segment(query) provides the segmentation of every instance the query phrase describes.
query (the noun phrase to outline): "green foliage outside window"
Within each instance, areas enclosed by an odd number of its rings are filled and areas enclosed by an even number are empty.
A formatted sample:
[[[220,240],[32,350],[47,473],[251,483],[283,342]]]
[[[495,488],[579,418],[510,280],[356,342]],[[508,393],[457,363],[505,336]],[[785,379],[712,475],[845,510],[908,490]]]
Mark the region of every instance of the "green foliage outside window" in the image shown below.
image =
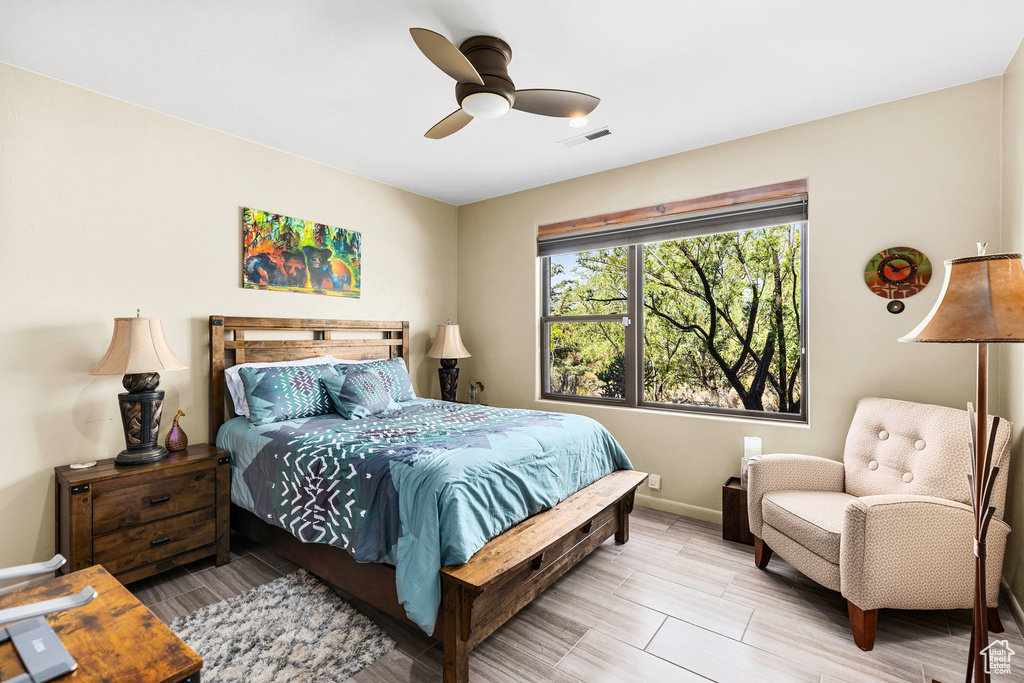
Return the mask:
[[[801,302],[801,223],[780,226],[654,243],[635,248],[636,258],[642,258],[643,326],[642,335],[644,377],[640,401],[647,402],[800,414],[802,401]],[[624,343],[626,329],[621,321],[550,322],[549,327],[549,393],[623,399],[630,377]],[[550,257],[548,315],[626,315],[630,293],[627,285],[628,247]]]
[[[621,323],[595,322],[571,322],[567,323],[551,323],[549,332],[551,361],[550,384],[552,393],[585,396],[620,398],[625,396],[625,377],[616,378],[608,374],[615,358],[624,356],[624,329]]]

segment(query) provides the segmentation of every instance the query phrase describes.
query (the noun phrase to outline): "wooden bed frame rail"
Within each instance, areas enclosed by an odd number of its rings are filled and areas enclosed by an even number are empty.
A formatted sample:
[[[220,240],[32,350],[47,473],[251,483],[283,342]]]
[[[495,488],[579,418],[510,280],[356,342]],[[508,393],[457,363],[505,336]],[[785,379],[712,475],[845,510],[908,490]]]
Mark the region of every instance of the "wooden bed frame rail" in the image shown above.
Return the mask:
[[[486,543],[465,565],[441,568],[442,600],[433,637],[443,642],[443,683],[468,683],[468,653],[555,581],[613,535],[617,543],[628,542],[629,520],[637,487],[648,477],[645,473],[620,469],[585,487],[557,505],[527,519]],[[235,363],[292,360],[326,354],[347,359],[404,358],[408,364],[408,322],[314,320],[210,316],[211,361],[210,422],[212,440],[231,411],[225,400],[224,368],[228,359]],[[283,529],[263,522],[255,515],[232,504],[232,528],[387,614],[412,625],[397,597],[394,568],[385,564],[356,562],[344,549],[328,545],[303,543]],[[247,330],[313,332],[312,340],[245,340]],[[335,330],[376,335],[368,339],[331,339]],[[225,332],[231,332],[233,338],[225,340]]]

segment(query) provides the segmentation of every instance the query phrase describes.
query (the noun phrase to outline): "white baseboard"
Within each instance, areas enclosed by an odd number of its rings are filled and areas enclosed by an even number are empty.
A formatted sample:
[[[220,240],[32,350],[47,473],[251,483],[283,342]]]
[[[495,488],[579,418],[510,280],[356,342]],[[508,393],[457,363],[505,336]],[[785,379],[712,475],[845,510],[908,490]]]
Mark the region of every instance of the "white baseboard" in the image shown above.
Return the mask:
[[[1016,598],[1005,581],[1001,581],[1001,599],[1007,606],[1019,630],[1024,634],[1024,612]]]
[[[706,521],[722,525],[722,511],[711,509],[675,501],[666,500],[649,495],[637,493],[635,497],[635,504]]]

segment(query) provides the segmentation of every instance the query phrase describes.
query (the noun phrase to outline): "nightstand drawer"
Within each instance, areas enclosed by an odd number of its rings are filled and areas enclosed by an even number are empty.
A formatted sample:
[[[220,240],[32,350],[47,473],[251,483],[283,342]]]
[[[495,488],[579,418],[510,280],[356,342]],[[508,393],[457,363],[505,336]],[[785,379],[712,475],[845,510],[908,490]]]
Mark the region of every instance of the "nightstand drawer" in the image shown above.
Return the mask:
[[[99,535],[213,505],[216,491],[216,471],[212,468],[193,473],[160,479],[137,485],[96,491],[93,495],[93,533]]]
[[[210,507],[94,538],[93,543],[93,562],[104,566],[108,571],[114,574],[214,543],[216,539],[216,507]]]

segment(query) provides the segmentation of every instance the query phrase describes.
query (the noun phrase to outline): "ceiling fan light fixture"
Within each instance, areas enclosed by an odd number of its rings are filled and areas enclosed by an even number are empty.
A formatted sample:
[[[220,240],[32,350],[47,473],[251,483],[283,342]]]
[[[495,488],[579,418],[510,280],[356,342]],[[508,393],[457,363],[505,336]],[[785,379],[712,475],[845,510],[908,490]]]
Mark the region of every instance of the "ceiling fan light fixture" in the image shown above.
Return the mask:
[[[569,122],[569,126],[576,128],[578,128],[586,126],[588,122],[588,118],[581,116],[570,118]]]
[[[466,113],[475,118],[488,119],[498,118],[508,113],[511,107],[509,100],[500,94],[489,92],[478,92],[467,95],[461,102],[461,107]]]
[[[459,47],[443,36],[427,29],[411,28],[410,33],[418,48],[430,62],[456,81],[455,94],[460,108],[427,131],[425,138],[442,139],[460,130],[475,118],[492,119],[501,117],[513,109],[530,114],[567,119],[574,118],[579,119],[571,125],[578,127],[587,125],[585,117],[599,105],[600,99],[589,94],[567,90],[543,89],[517,89],[506,71],[511,58],[511,46],[496,36],[479,35],[468,38]]]

